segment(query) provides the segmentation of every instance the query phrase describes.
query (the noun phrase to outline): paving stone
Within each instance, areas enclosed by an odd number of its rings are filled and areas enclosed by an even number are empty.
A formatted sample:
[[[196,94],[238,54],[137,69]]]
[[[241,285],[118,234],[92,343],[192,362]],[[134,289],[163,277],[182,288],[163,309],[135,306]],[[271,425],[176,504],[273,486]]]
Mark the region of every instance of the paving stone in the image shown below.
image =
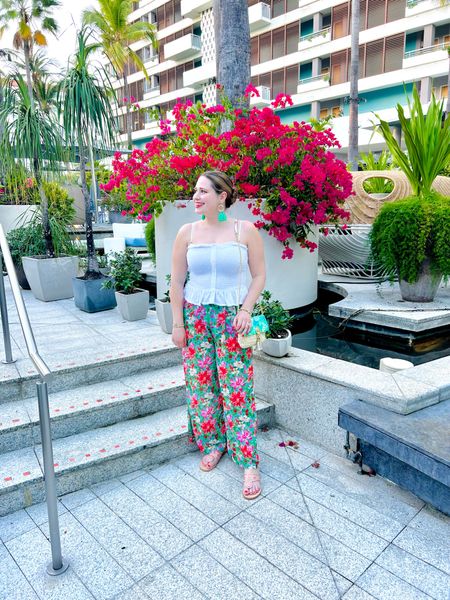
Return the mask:
[[[390,518],[360,502],[322,483],[316,479],[306,474],[300,474],[288,482],[289,486],[297,491],[301,485],[301,490],[305,496],[312,499],[356,524],[389,541],[390,541],[404,528],[403,524]],[[285,505],[289,510],[288,501]],[[275,492],[271,497],[276,496]]]
[[[42,502],[28,507],[25,509],[29,516],[32,518],[36,525],[40,526],[48,521],[48,515],[47,506],[46,502]],[[66,513],[67,509],[62,502],[58,499],[57,505],[58,511],[58,515],[60,516]]]
[[[448,600],[450,591],[450,576],[394,545],[391,545],[377,558],[376,563],[391,573],[422,591],[437,600]]]
[[[187,548],[192,544],[192,540],[179,530],[131,490],[126,487],[116,489],[102,496],[102,501],[157,552],[168,561]]]
[[[154,569],[162,565],[163,561],[162,557],[144,541],[143,537],[140,536],[99,499],[96,499],[75,509],[73,513],[76,518],[107,551],[128,574],[136,581],[148,574]],[[149,522],[149,528],[153,530],[153,524]]]
[[[75,508],[83,504],[92,500],[96,497],[94,493],[87,488],[82,489],[65,495],[60,498],[60,500],[69,511],[71,511]]]
[[[127,590],[118,594],[118,595],[113,598],[113,600],[150,600],[150,598],[142,589],[139,585],[140,584],[136,584]]]
[[[374,563],[369,568],[356,582],[358,586],[365,590],[379,600],[391,600],[394,598],[398,598],[402,600],[429,600],[431,597],[423,592]]]
[[[0,517],[0,540],[4,542],[8,541],[36,527],[36,523],[32,520],[26,511],[24,509],[11,513],[3,517]]]
[[[145,474],[147,472],[143,470],[137,470],[119,477],[118,478],[119,481],[125,484]]]
[[[39,598],[17,565],[4,545],[0,543],[0,600],[38,600]]]
[[[195,586],[202,593],[211,600],[252,600],[256,600],[260,597],[252,591],[249,587],[198,546],[193,546],[171,562],[174,568]]]
[[[82,583],[73,568],[69,568],[63,575],[56,577],[49,576],[46,571],[46,567],[51,559],[50,543],[40,529],[35,529],[13,539],[6,543],[7,548],[27,580],[32,583],[34,590],[41,600],[85,600],[91,600],[95,598]],[[65,547],[62,555],[72,563],[72,557]]]
[[[224,525],[224,529],[256,552],[311,592],[323,600],[334,600],[340,597],[329,568],[324,564],[275,531],[263,525],[256,519],[245,513],[242,513]]]
[[[303,438],[297,434],[288,432],[277,428],[272,428],[265,432],[258,433],[258,444],[263,452],[265,452],[280,460],[283,460],[283,450],[285,457],[292,456],[287,452],[295,454],[299,453],[314,460],[318,460],[324,455],[328,453],[326,449]],[[279,443],[288,440],[296,441],[299,445],[298,451],[289,447],[285,448],[279,446]],[[266,447],[277,453],[276,456],[264,448]]]
[[[375,600],[373,596],[369,594],[357,585],[353,585],[347,593],[343,596],[343,600]]]
[[[262,499],[259,503],[250,507],[247,512],[310,554],[329,566],[347,579],[354,582],[372,562],[353,549],[327,534],[320,532],[311,525],[305,521],[267,499]]]
[[[445,515],[432,507],[426,504],[419,513],[412,519],[408,525],[408,527],[413,527],[420,531],[429,537],[434,537],[442,538],[449,540],[450,538],[450,517]]]
[[[198,482],[192,477],[180,469],[173,465],[166,465],[152,471],[152,475],[177,494],[186,500],[211,519],[220,525],[224,523],[237,514],[240,510],[238,506],[227,501],[221,496],[209,488]]]
[[[349,461],[343,461],[349,463],[349,467],[356,471],[350,476],[347,471],[339,467],[340,462],[333,468],[328,468],[321,458],[320,467],[316,469],[311,467],[306,470],[305,474],[316,479],[326,485],[372,508],[381,512],[386,516],[405,525],[420,511],[424,503],[416,498],[412,506],[409,492],[405,494],[395,484],[382,480],[378,477],[369,477],[362,475],[357,475],[357,467]]]
[[[317,600],[317,597],[310,593],[297,582],[290,578],[267,560],[249,548],[226,531],[222,529],[218,529],[203,540],[198,544],[208,553],[252,589],[255,593],[268,600],[292,600],[292,598],[300,598],[304,600]]]
[[[95,495],[99,497],[117,488],[122,487],[124,484],[118,479],[113,478],[107,481],[96,484],[90,486],[90,488]]]
[[[259,452],[260,456],[260,462],[259,467],[262,474],[266,474],[275,479],[281,482],[285,482],[291,478],[295,473],[294,469],[289,465],[271,457],[263,452]]]
[[[185,598],[191,600],[200,600],[205,597],[186,579],[179,574],[171,565],[167,565],[155,571],[140,581],[139,586],[147,593],[150,598],[154,598],[160,600],[179,600]]]
[[[91,534],[70,514],[66,513],[60,518],[61,542],[63,556],[67,558],[72,568],[87,588],[97,600],[109,600],[120,592],[129,588],[133,584],[133,580]],[[47,535],[48,525],[44,524],[41,529]]]
[[[435,537],[426,535],[422,532],[413,527],[407,527],[394,539],[393,543],[404,550],[450,575],[450,564],[449,560],[450,552],[450,543],[449,539],[444,540],[442,537]]]
[[[197,541],[210,533],[219,526],[208,517],[149,474],[147,474],[128,483],[127,486],[151,507],[164,517],[178,529],[194,541]]]
[[[357,524],[352,522],[310,498],[306,497],[306,501],[314,524],[317,528],[342,542],[349,547],[355,549],[369,559],[373,561],[389,543],[385,540]],[[396,535],[392,532],[391,539]]]

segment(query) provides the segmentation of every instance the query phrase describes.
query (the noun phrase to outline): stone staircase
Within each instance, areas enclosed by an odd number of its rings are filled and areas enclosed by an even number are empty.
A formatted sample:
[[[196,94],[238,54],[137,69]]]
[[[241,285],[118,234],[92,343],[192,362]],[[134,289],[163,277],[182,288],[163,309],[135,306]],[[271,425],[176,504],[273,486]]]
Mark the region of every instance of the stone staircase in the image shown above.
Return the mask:
[[[51,367],[55,375],[49,386],[49,401],[52,429],[55,470],[59,496],[146,466],[158,464],[195,449],[193,445],[187,443],[187,425],[184,384],[180,353],[167,339],[152,346],[140,349],[132,348],[117,350],[106,356],[67,357]],[[35,371],[31,368],[23,370],[21,376],[2,376],[0,388],[0,516],[45,500]],[[271,425],[274,407],[258,399],[257,404],[259,425]]]

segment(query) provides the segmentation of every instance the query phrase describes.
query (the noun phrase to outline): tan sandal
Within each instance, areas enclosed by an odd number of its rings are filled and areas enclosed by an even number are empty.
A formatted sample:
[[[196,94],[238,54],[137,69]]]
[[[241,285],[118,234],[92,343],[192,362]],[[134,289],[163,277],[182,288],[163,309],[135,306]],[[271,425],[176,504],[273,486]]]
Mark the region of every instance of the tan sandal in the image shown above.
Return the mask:
[[[207,472],[213,470],[217,465],[222,457],[224,453],[217,450],[213,450],[212,452],[203,455],[202,459],[199,466],[200,470]]]
[[[254,468],[244,469],[244,478],[243,497],[248,500],[251,500],[256,498],[261,494],[260,475],[259,471]],[[256,491],[251,492],[255,487],[254,483],[259,485],[256,487]]]

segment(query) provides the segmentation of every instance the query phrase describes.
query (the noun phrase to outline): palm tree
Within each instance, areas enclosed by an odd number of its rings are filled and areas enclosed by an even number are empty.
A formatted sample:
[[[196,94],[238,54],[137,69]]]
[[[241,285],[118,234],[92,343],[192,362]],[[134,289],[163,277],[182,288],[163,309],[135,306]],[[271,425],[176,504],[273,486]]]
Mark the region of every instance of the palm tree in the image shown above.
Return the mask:
[[[32,57],[34,44],[41,46],[47,46],[47,40],[45,32],[56,34],[58,27],[56,22],[52,15],[53,9],[61,5],[58,0],[0,0],[0,7],[2,11],[0,14],[0,36],[8,26],[12,24],[17,28],[14,34],[13,43],[14,47],[19,50],[23,50],[28,91],[32,109],[34,104],[30,62]]]
[[[88,264],[84,279],[98,279],[102,277],[98,265],[95,252],[90,205],[90,198],[86,180],[86,166],[88,149],[93,138],[97,143],[100,139],[105,146],[111,147],[115,140],[114,117],[111,107],[107,81],[103,70],[98,67],[91,66],[90,61],[91,54],[100,48],[100,44],[89,44],[88,39],[91,31],[84,27],[77,35],[77,48],[72,65],[58,87],[58,107],[64,130],[67,144],[73,147],[78,146],[81,182],[85,205],[86,237],[88,256]]]
[[[91,26],[99,34],[103,52],[111,64],[117,76],[123,77],[125,97],[130,98],[127,74],[127,68],[130,63],[134,63],[138,69],[143,71],[147,78],[147,72],[142,61],[137,53],[130,48],[130,44],[144,40],[150,41],[156,47],[156,31],[155,26],[147,22],[140,21],[129,23],[129,16],[133,8],[133,2],[129,0],[98,0],[101,9],[89,9],[83,12],[83,24]],[[127,101],[126,107],[127,142],[128,148],[132,149],[132,128],[130,107]]]
[[[352,171],[358,171],[358,100],[359,58],[359,40],[360,18],[360,0],[352,0],[351,15],[351,53],[350,76],[349,116],[349,134],[348,161]]]
[[[215,36],[217,81],[222,86],[226,95],[235,106],[242,103],[245,89],[250,82],[250,36],[248,14],[248,0],[214,0],[213,5]]]
[[[6,171],[16,168],[16,160],[29,164],[36,182],[40,196],[42,221],[46,246],[46,253],[48,257],[54,257],[54,249],[48,214],[48,203],[42,185],[42,172],[53,170],[63,154],[61,142],[62,134],[57,122],[52,113],[44,111],[39,104],[35,106],[26,81],[21,73],[17,72],[6,78],[3,102],[0,108],[0,120],[2,135],[0,141],[0,150],[3,166]]]

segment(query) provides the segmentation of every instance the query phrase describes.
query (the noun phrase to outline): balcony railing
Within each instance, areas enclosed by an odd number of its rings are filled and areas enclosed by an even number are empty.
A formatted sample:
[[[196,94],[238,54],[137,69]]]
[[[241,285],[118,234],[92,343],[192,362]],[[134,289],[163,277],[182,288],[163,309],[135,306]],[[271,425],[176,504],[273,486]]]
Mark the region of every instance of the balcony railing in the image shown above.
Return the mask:
[[[314,39],[319,37],[323,37],[325,38],[331,31],[331,27],[327,27],[317,31],[313,32],[302,36],[300,36],[300,42],[308,41],[312,41]]]
[[[330,75],[328,74],[322,74],[320,75],[304,78],[299,79],[299,84],[305,84],[310,83],[316,81],[320,81],[329,82],[330,80]]]
[[[271,20],[271,9],[269,5],[262,2],[257,2],[259,3],[253,5],[248,8],[249,21],[250,31],[254,31],[269,24]]]
[[[442,43],[436,44],[432,46],[427,47],[405,52],[404,57],[405,59],[426,54],[430,52],[442,50],[446,50],[450,45],[449,43],[443,42]]]
[[[407,4],[406,2],[407,8],[412,8],[416,6],[416,5],[428,0],[407,0]]]

